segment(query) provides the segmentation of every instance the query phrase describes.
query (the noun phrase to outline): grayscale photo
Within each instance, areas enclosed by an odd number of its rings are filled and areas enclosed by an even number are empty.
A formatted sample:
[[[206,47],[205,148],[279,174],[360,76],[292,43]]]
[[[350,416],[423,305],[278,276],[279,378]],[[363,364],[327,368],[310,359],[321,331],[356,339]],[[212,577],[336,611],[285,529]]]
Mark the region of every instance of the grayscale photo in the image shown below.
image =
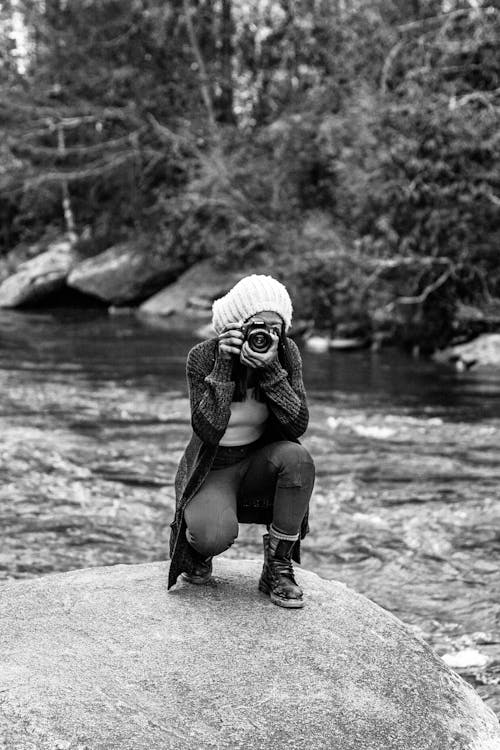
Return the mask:
[[[500,0],[0,0],[0,750],[500,750]]]

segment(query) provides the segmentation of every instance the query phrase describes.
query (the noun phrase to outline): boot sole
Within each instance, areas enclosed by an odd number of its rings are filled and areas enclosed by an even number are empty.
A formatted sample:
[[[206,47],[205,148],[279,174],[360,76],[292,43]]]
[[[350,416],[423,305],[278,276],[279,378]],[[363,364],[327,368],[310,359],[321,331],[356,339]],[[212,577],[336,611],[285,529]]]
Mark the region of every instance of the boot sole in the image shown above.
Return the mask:
[[[305,603],[302,599],[283,599],[275,594],[271,591],[268,585],[260,581],[258,587],[259,591],[269,596],[271,602],[278,606],[285,608],[303,608]]]
[[[192,584],[198,585],[202,585],[208,582],[212,578],[212,573],[204,577],[193,577],[188,574],[184,572],[181,574],[181,578],[186,581]]]

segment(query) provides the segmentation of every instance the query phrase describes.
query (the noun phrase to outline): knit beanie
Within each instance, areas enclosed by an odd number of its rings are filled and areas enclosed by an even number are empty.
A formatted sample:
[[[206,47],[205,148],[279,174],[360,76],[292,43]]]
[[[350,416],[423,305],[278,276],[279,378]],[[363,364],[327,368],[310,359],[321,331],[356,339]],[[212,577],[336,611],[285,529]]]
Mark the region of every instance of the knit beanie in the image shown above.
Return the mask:
[[[292,317],[292,303],[289,295],[284,285],[270,276],[253,274],[242,279],[224,296],[214,301],[212,308],[213,314],[212,326],[217,334],[221,334],[225,326],[243,321],[256,314],[266,311],[275,312],[281,316],[285,325],[285,330],[290,329]]]

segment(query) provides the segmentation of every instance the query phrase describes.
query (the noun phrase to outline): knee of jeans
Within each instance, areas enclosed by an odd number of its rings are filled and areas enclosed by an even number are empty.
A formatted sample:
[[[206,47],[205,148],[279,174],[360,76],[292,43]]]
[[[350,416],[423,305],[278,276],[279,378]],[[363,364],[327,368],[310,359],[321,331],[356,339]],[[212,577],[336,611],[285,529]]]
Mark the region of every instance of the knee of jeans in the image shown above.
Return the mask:
[[[233,543],[238,535],[238,522],[235,517],[224,518],[224,523],[213,524],[207,523],[197,526],[188,526],[186,533],[186,537],[189,543],[202,555],[211,556],[217,555],[228,549]]]
[[[304,486],[313,484],[315,477],[315,468],[313,459],[305,447],[297,443],[289,441],[283,441],[276,444],[272,453],[271,460],[278,468],[280,478],[279,482],[281,486]]]

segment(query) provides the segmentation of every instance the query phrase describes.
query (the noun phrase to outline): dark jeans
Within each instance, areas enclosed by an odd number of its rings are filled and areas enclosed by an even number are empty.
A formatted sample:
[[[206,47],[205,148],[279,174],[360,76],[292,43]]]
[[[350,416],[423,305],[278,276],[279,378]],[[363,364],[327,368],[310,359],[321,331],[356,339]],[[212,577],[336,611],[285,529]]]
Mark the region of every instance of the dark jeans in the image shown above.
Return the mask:
[[[314,483],[315,472],[313,460],[305,448],[294,442],[280,441],[257,448],[250,456],[229,467],[211,471],[201,488],[188,504],[185,510],[185,518],[187,526],[186,536],[190,544],[201,554],[207,557],[219,554],[231,546],[238,534],[238,506],[251,505],[253,499],[258,500],[260,505],[265,498],[272,509],[272,523],[277,530],[288,535],[297,534],[307,509]]]

